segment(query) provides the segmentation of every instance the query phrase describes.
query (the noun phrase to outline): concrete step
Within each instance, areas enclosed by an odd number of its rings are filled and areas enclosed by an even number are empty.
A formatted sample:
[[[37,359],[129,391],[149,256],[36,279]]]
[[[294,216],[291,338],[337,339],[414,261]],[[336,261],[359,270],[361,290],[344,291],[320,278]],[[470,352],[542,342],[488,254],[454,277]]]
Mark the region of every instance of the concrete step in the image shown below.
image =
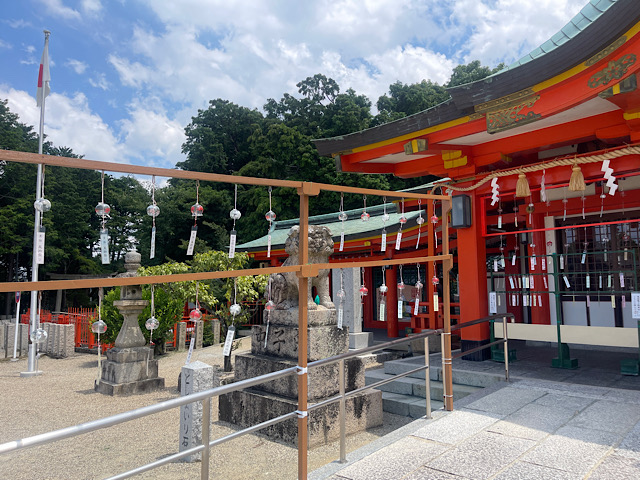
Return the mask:
[[[383,411],[403,416],[414,418],[420,418],[426,416],[426,403],[425,399],[412,396],[388,392],[382,392],[383,407]],[[432,411],[438,410],[443,408],[443,403],[432,399],[431,406]]]
[[[384,392],[393,393],[404,395],[410,395],[415,397],[426,398],[426,392],[424,374],[421,379],[409,377],[401,377],[394,381],[378,387],[378,389]],[[453,388],[454,402],[481,389],[482,387],[458,384],[453,384]],[[365,373],[365,384],[369,385],[382,380],[395,377],[384,372],[384,368],[383,369],[367,370]],[[443,385],[441,381],[435,380],[430,380],[430,391],[432,400],[441,400],[443,397]]]
[[[479,362],[475,369],[471,370],[463,370],[454,367],[452,375],[453,384],[468,385],[478,387],[487,387],[497,382],[504,381],[504,375],[481,370],[483,365]],[[424,356],[416,356],[384,362],[384,372],[391,375],[403,373],[424,365]],[[430,379],[438,381],[442,381],[442,371],[437,354],[430,356],[432,364],[430,367]],[[424,372],[418,372],[410,375],[408,378],[424,379]],[[433,362],[437,359],[437,363]]]

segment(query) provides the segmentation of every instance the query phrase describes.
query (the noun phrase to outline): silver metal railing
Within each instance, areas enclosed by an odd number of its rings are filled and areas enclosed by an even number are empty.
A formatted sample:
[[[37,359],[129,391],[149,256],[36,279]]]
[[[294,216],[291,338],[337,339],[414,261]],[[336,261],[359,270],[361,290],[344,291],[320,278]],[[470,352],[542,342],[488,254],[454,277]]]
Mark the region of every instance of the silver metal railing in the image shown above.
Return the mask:
[[[423,332],[407,337],[383,343],[309,363],[307,368],[339,363],[338,372],[339,394],[307,407],[310,412],[339,401],[340,443],[340,463],[346,462],[346,399],[368,390],[372,389],[424,370],[425,374],[425,404],[426,418],[431,418],[431,410],[429,349],[428,340],[430,336],[439,335],[444,339],[442,328]],[[300,367],[296,366],[248,379],[118,414],[54,431],[0,444],[0,454],[51,443],[60,440],[92,432],[199,401],[203,404],[202,444],[108,478],[111,480],[128,478],[197,453],[202,452],[201,475],[202,480],[209,478],[210,448],[239,437],[299,416],[298,410],[291,412],[211,441],[210,437],[211,407],[211,398],[300,373]],[[424,339],[425,355],[425,365],[377,382],[345,392],[345,361],[364,354],[397,346],[420,339]],[[446,362],[464,356],[479,350],[504,343],[505,357],[505,375],[508,382],[508,351],[507,318],[513,318],[513,314],[500,314],[454,326],[450,329],[455,330],[502,318],[504,338],[445,359],[443,350],[443,368]]]

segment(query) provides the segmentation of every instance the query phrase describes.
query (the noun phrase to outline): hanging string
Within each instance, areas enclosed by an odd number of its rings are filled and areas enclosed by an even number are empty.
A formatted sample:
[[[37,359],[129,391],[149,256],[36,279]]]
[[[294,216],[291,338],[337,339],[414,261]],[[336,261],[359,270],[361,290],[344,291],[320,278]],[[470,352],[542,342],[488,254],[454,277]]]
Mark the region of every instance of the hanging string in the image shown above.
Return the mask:
[[[104,206],[104,178],[105,174],[104,169],[101,173],[101,202]],[[105,210],[103,207],[102,212],[102,228],[104,231],[105,227]]]
[[[199,203],[199,180],[196,180],[196,209],[198,209]],[[197,221],[198,215],[194,215],[194,226],[197,226]]]
[[[156,183],[155,182],[155,175],[153,175],[152,178],[152,204],[155,208],[156,205],[155,196]],[[155,228],[156,226],[155,219],[156,215],[152,215],[152,227]]]
[[[155,315],[155,311],[154,294],[154,290],[155,286],[153,283],[151,286],[151,316],[154,317]]]
[[[199,298],[198,300],[199,294],[199,283],[200,282],[196,281],[196,285],[195,300],[195,307],[198,311],[199,309]]]

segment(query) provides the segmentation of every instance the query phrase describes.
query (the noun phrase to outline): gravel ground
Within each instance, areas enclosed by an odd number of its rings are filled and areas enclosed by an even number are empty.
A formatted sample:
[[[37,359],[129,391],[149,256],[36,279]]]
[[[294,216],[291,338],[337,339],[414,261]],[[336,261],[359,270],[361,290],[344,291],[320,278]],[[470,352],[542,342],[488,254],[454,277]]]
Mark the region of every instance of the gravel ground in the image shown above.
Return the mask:
[[[0,411],[0,443],[11,441],[123,412],[177,397],[177,378],[186,358],[186,352],[173,352],[159,358],[159,375],[165,378],[165,389],[148,394],[124,397],[111,397],[93,392],[93,384],[97,374],[97,356],[83,353],[67,359],[52,359],[45,356],[38,361],[43,375],[24,379],[18,375],[27,369],[26,358],[14,363],[8,360],[0,362],[0,389],[2,393]],[[108,477],[175,453],[178,449],[179,408],[95,432],[0,456],[0,479],[94,479]],[[254,433],[225,443],[212,449],[210,472],[211,478],[240,479],[297,479],[297,449]],[[405,424],[412,419],[384,413],[384,426],[347,437],[347,452],[352,451]],[[173,463],[140,475],[135,478],[172,479],[199,478],[200,464]],[[339,458],[339,444],[334,443],[309,450],[308,463],[311,471]],[[222,366],[222,349],[220,345],[194,351],[192,361],[199,360],[212,365]],[[238,430],[235,426],[217,420],[217,398],[212,401],[212,438],[218,438]],[[244,341],[236,352],[247,351],[249,343]]]

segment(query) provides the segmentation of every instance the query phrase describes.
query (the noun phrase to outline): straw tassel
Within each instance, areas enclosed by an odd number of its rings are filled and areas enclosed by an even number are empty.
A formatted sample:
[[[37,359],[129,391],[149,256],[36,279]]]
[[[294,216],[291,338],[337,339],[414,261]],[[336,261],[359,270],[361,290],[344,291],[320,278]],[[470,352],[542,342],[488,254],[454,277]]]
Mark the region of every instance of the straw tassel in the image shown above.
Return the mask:
[[[582,175],[581,168],[575,163],[572,168],[572,172],[568,188],[569,191],[585,191],[586,187],[583,174]]]
[[[517,181],[516,188],[516,197],[527,197],[531,195],[531,194],[527,178],[524,173],[520,173]]]

